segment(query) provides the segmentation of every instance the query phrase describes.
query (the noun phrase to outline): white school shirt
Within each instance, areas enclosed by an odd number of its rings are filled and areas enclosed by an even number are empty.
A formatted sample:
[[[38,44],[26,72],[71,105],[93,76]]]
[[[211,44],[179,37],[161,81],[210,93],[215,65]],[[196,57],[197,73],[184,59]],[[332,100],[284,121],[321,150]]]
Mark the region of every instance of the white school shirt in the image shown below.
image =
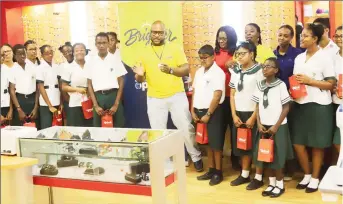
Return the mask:
[[[87,78],[92,80],[92,85],[95,92],[101,90],[107,90],[115,88],[119,88],[119,86],[117,78],[121,76],[123,76],[128,73],[127,72],[122,62],[120,57],[118,57],[118,55],[111,54],[107,54],[107,56],[103,59],[102,59],[97,55],[90,58],[89,62],[87,62],[86,70],[87,74]]]
[[[37,67],[35,67],[29,64],[25,64],[25,69],[24,69],[17,63],[15,63],[11,70],[11,74],[9,79],[11,83],[15,85],[16,93],[27,95],[32,94],[32,93],[36,92],[36,77]]]
[[[59,66],[53,63],[52,62],[52,66],[51,66],[44,60],[42,60],[40,66],[39,64],[36,79],[39,82],[43,82],[45,86],[49,86],[49,88],[45,90],[52,105],[53,106],[59,106],[60,104],[60,92],[59,88],[55,88],[55,85],[59,85],[58,76],[59,71],[58,73]],[[41,95],[40,94],[39,100],[40,106],[48,106]]]
[[[0,68],[1,78],[1,108],[4,107],[10,107],[10,98],[9,87],[10,69],[12,68],[10,68],[4,64],[1,64],[1,70]],[[5,89],[6,91],[8,93],[5,93]]]
[[[221,68],[215,63],[213,63],[213,64],[206,73],[204,67],[199,68],[196,72],[194,79],[193,85],[192,85],[195,90],[193,105],[194,108],[201,109],[208,109],[210,106],[211,102],[213,98],[214,92],[218,90],[222,91],[221,99],[220,100],[219,104],[222,104],[225,98],[225,75]]]
[[[253,112],[255,109],[255,104],[251,99],[252,96],[255,90],[256,84],[259,81],[263,80],[264,78],[262,71],[261,66],[257,63],[250,68],[244,71],[242,71],[243,74],[256,69],[259,70],[252,74],[245,74],[243,80],[243,89],[240,91],[237,90],[239,79],[240,81],[240,73],[236,71],[241,69],[239,68],[234,68],[236,69],[231,72],[230,88],[236,89],[235,95],[234,97],[236,109],[236,111],[249,112]]]
[[[338,53],[339,51],[339,47],[330,39],[329,43],[326,47],[322,48],[321,49],[329,53],[329,54],[332,58],[333,59],[337,58],[335,57]]]
[[[295,60],[293,74],[304,74],[313,79],[321,81],[327,78],[335,78],[335,72],[332,60],[328,52],[320,49],[306,62],[306,55],[307,51],[298,55]],[[332,103],[331,92],[328,90],[321,90],[316,87],[305,85],[307,92],[307,96],[300,98],[294,100],[299,104],[304,104],[313,102],[322,105],[328,105]]]
[[[25,59],[25,63],[31,66],[35,66],[38,67],[39,66],[38,63],[37,59],[35,63],[34,63],[30,60],[27,58]]]
[[[291,99],[288,92],[287,87],[285,83],[279,79],[277,79],[277,80],[269,85],[266,85],[265,79],[257,83],[254,93],[251,98],[254,102],[258,103],[259,109],[259,113],[261,124],[265,125],[269,125],[272,126],[276,124],[280,117],[282,110],[282,106],[287,103],[291,101]],[[268,86],[273,88],[270,88],[267,95],[268,99],[268,106],[265,108],[263,104],[264,94],[263,90],[264,91]],[[287,116],[282,122],[282,124],[286,124],[287,122]]]
[[[71,63],[64,66],[66,66],[63,73],[61,77],[62,80],[68,83],[70,83],[70,86],[75,88],[77,87],[81,87],[86,88],[87,86],[86,70],[85,72],[86,63],[84,67],[84,68],[83,68],[74,61]],[[68,92],[70,96],[69,105],[69,107],[79,107],[81,106],[82,98],[82,94],[75,92],[72,93]]]
[[[339,74],[343,74],[343,57],[338,54],[337,53],[335,60],[335,71],[337,82],[337,84],[339,79]],[[332,96],[333,102],[333,103],[338,104],[343,104],[343,99],[339,99],[336,94],[335,92]],[[338,86],[339,84],[336,85]]]

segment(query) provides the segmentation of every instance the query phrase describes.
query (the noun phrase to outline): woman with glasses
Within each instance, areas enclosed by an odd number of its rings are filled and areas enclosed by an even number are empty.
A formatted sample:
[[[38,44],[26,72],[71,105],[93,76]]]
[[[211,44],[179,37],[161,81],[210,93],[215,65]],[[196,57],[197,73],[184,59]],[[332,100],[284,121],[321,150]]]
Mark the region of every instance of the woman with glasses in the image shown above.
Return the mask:
[[[70,95],[68,115],[68,125],[72,126],[91,127],[92,125],[92,119],[86,120],[84,117],[81,105],[83,98],[87,98],[87,80],[86,76],[85,69],[86,64],[85,57],[87,53],[86,46],[81,43],[76,43],[73,47],[73,54],[75,58],[73,62],[67,65],[61,79],[62,79],[62,90]]]
[[[38,86],[40,93],[39,101],[40,105],[40,115],[41,127],[42,129],[47,128],[52,126],[53,114],[56,114],[58,109],[60,105],[60,93],[58,75],[58,65],[54,64],[53,61],[54,51],[50,45],[43,45],[40,49],[43,60],[42,59],[41,64],[38,68],[36,79],[37,80]]]
[[[320,172],[323,161],[324,153],[324,149],[332,145],[333,127],[333,111],[332,100],[330,90],[333,89],[335,82],[335,75],[334,66],[329,53],[318,46],[324,31],[323,25],[308,24],[301,33],[301,48],[307,48],[305,52],[296,57],[293,74],[299,83],[305,85],[307,94],[306,96],[299,98],[293,100],[295,101],[289,115],[291,119],[289,123],[292,142],[300,164],[305,174],[301,182],[297,185],[296,189],[306,189],[306,193],[311,193],[318,190]],[[312,168],[310,167],[309,158],[307,147],[312,147]]]
[[[339,51],[336,56],[335,64],[335,68],[336,78],[338,81],[339,83],[339,75],[342,74],[343,74],[343,58],[342,39],[343,35],[342,30],[342,26],[340,26],[336,29],[334,37],[334,41],[339,48]],[[335,128],[335,129],[333,142],[335,147],[338,152],[340,152],[341,138],[340,131],[338,127]],[[341,104],[343,104],[343,100],[342,95],[338,94],[338,89],[336,86],[336,90],[333,95],[334,110],[340,111],[338,110],[338,106]],[[342,84],[337,84],[337,86],[340,86]],[[336,119],[336,117],[333,118]]]
[[[261,29],[260,28],[257,24],[253,23],[250,23],[245,26],[245,38],[246,40],[251,42],[254,43],[257,48],[257,52],[256,61],[261,64],[264,63],[265,60],[271,57],[275,57],[273,51],[267,47],[262,45]]]
[[[231,92],[230,101],[232,114],[234,125],[232,129],[233,147],[234,154],[241,158],[242,168],[242,173],[236,179],[231,182],[231,186],[238,186],[250,182],[250,178],[249,176],[253,152],[253,147],[249,150],[245,150],[237,148],[237,128],[247,128],[251,130],[252,144],[257,142],[256,132],[257,134],[256,117],[256,105],[251,99],[252,96],[256,87],[256,83],[264,78],[260,64],[255,61],[256,55],[256,45],[250,42],[244,42],[238,46],[235,53],[235,57],[240,65],[233,68],[230,82]],[[262,176],[257,174],[258,178],[254,179],[246,188],[249,190],[255,189],[263,185]]]
[[[230,26],[223,26],[218,29],[216,37],[215,48],[215,61],[218,66],[224,71],[226,77],[225,84],[226,89],[225,98],[223,105],[224,115],[224,123],[225,127],[230,129],[232,128],[232,116],[230,106],[230,91],[229,84],[231,76],[229,69],[234,63],[233,56],[236,49],[237,39],[237,35],[234,29]],[[232,169],[239,171],[240,169],[239,161],[237,156],[233,155],[232,151],[231,156]],[[231,146],[230,148],[232,149],[232,142],[230,142]]]
[[[9,81],[11,69],[14,65],[13,58],[13,54],[12,47],[8,44],[6,44],[2,46],[0,50],[1,54],[1,67],[0,71],[1,75],[1,116],[0,123],[3,124],[8,121],[12,121],[13,110],[9,92]]]
[[[14,65],[11,71],[10,84],[10,94],[15,108],[13,125],[17,126],[21,126],[26,122],[37,122],[38,114],[38,109],[39,105],[38,102],[39,92],[37,91],[36,80],[36,73],[37,69],[33,64],[26,63],[27,59],[26,53],[25,46],[20,44],[16,44],[13,48],[14,55],[16,63]]]

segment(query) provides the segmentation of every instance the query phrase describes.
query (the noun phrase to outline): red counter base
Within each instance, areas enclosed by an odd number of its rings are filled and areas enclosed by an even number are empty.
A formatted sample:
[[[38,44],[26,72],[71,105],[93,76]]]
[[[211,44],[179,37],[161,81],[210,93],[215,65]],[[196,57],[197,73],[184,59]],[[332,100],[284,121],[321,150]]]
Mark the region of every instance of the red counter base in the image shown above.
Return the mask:
[[[152,196],[151,186],[136,185],[132,184],[109,183],[105,182],[89,181],[82,180],[64,179],[60,178],[46,177],[34,176],[33,181],[34,185],[48,186],[53,187],[67,188],[76,189],[107,192],[125,194],[141,195],[148,196]],[[167,187],[174,182],[175,176],[173,173],[165,178],[165,183]]]

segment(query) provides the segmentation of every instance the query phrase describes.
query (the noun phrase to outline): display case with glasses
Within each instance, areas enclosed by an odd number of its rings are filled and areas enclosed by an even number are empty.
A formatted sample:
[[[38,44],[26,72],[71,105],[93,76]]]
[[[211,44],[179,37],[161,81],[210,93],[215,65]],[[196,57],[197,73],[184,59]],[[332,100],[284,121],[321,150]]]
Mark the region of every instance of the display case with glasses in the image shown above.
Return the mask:
[[[64,187],[66,184],[70,188],[104,191],[108,191],[108,185],[112,186],[110,192],[154,196],[158,196],[156,202],[163,203],[160,199],[164,194],[165,186],[175,182],[175,172],[177,172],[178,180],[183,179],[183,184],[185,181],[185,173],[183,147],[183,139],[181,131],[175,130],[126,129],[106,128],[64,127],[55,126],[35,132],[35,135],[30,135],[26,138],[20,138],[19,143],[20,155],[24,157],[36,158],[40,161],[33,168],[34,184],[52,187]]]

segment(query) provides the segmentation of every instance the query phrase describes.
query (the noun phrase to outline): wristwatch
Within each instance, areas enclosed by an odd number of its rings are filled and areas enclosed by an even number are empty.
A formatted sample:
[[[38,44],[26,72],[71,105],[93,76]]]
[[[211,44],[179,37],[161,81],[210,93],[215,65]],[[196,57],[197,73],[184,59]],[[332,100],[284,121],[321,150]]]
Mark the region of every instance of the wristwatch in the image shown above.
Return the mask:
[[[173,69],[171,68],[170,67],[169,74],[173,74]]]
[[[206,113],[207,116],[211,116],[213,114],[209,112]]]

